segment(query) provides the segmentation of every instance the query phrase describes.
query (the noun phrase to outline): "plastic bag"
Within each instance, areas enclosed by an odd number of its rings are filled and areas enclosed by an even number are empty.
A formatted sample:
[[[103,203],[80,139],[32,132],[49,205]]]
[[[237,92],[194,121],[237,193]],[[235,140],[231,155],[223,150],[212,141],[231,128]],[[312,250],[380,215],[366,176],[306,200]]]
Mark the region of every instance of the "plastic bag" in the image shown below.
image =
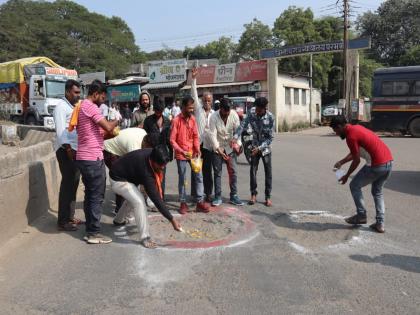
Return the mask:
[[[200,158],[199,157],[191,159],[191,167],[193,171],[193,172],[197,173],[201,172],[203,160]]]

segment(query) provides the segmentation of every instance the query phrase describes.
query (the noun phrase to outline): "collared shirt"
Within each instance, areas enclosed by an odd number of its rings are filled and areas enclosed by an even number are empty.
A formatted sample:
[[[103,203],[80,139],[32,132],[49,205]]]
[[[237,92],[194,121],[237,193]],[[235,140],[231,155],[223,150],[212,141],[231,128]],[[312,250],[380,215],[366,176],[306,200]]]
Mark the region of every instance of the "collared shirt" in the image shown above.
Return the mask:
[[[371,158],[371,166],[373,167],[385,164],[393,160],[391,152],[387,145],[373,132],[364,127],[359,125],[354,125],[348,124],[345,126],[346,134],[346,141],[352,155],[360,155],[361,148],[364,148]]]
[[[135,127],[131,128],[122,129],[117,136],[113,138],[104,141],[104,150],[117,156],[122,156],[128,153],[142,148],[142,142],[147,133],[144,129]]]
[[[274,118],[271,112],[266,111],[265,115],[261,117],[257,115],[255,111],[255,107],[253,107],[247,114],[246,118],[242,121],[240,127],[236,130],[235,135],[235,139],[239,139],[243,131],[244,130],[251,129],[248,131],[252,132],[253,138],[253,146],[258,147],[263,156],[271,153],[271,145],[273,138]]]
[[[196,155],[200,150],[200,145],[197,125],[196,120],[194,116],[190,116],[189,118],[185,118],[183,114],[180,114],[172,120],[170,139],[170,143],[174,150],[176,159],[181,160],[187,160],[183,153],[184,152],[191,152]]]
[[[219,110],[211,115],[210,119],[209,130],[211,146],[214,151],[220,147],[224,149],[226,153],[231,153],[232,149],[230,143],[234,136],[235,132],[238,128],[240,124],[239,117],[235,110],[230,110],[226,123],[223,120],[220,115],[220,111]]]
[[[193,79],[191,86],[191,94],[194,100],[195,108],[195,114],[197,122],[200,139],[200,143],[202,143],[204,148],[212,150],[212,147],[210,141],[205,133],[209,131],[209,126],[210,118],[214,111],[213,109],[210,109],[209,113],[206,112],[201,101],[198,96],[197,90],[196,79]]]
[[[90,101],[89,99],[85,99],[81,104],[78,119],[77,129],[78,135],[78,147],[76,160],[83,160],[92,161],[103,160],[103,144],[104,144],[102,128],[97,124],[100,120],[104,119],[97,105]]]
[[[151,106],[146,112],[141,106],[137,111],[135,111],[133,115],[132,120],[131,126],[134,127],[143,127],[144,122],[145,118],[155,113],[154,112],[152,108],[151,110]]]
[[[69,103],[67,99],[61,99],[55,108],[53,113],[53,117],[55,124],[56,134],[56,138],[55,142],[54,149],[57,150],[64,144],[69,144],[73,150],[77,151],[77,133],[75,129],[71,132],[68,131],[68,127],[74,107],[74,106]]]

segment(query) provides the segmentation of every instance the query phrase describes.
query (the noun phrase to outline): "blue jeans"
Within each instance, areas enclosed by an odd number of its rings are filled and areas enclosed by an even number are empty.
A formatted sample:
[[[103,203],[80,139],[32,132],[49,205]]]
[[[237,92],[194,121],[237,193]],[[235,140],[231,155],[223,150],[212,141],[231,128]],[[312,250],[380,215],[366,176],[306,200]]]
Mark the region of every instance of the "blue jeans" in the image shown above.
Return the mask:
[[[350,188],[356,207],[358,214],[362,216],[366,216],[366,210],[363,197],[362,191],[362,187],[372,184],[371,191],[374,200],[376,211],[376,221],[379,223],[384,223],[385,207],[384,199],[382,189],[390,175],[392,170],[392,161],[385,164],[379,166],[371,167],[365,165],[356,175],[352,180],[350,184]]]
[[[93,161],[89,161],[77,160],[76,164],[81,173],[83,183],[85,187],[84,206],[84,210],[86,221],[86,233],[89,235],[93,235],[100,232],[100,223],[102,212],[102,205],[104,198],[106,183],[106,179],[105,164],[103,160]]]
[[[177,160],[177,164],[179,179],[178,185],[179,193],[179,198],[180,202],[186,202],[186,173],[187,163],[191,166],[190,161],[184,160]],[[195,185],[194,189],[192,189],[196,194],[195,198],[197,202],[203,201],[203,193],[204,193],[202,172],[196,173],[191,170],[192,181],[191,185]]]

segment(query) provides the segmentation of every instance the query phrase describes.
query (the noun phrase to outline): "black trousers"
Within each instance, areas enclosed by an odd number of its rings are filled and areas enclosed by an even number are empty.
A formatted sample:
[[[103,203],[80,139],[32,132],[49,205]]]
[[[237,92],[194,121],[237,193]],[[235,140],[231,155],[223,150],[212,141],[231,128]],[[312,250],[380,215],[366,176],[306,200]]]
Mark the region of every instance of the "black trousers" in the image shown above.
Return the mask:
[[[213,157],[213,152],[202,147],[201,146],[201,150],[203,161],[202,171],[203,177],[204,192],[205,196],[211,196],[213,191],[213,161],[212,163]]]
[[[251,156],[250,179],[250,183],[251,195],[258,195],[257,188],[257,173],[260,159],[262,159],[264,167],[265,175],[265,198],[271,198],[272,184],[272,170],[271,153],[264,156],[260,152],[255,156]]]
[[[58,215],[58,224],[61,225],[67,223],[74,218],[76,197],[78,187],[80,179],[80,172],[76,165],[74,161],[70,159],[67,155],[66,150],[60,147],[56,152],[56,156],[61,174],[61,181],[59,194]]]

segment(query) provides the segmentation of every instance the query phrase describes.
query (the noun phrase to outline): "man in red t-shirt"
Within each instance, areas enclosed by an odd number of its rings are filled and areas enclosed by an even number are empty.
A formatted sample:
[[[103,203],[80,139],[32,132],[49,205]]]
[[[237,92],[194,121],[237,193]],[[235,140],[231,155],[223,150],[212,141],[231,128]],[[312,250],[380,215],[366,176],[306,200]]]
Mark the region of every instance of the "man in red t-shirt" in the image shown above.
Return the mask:
[[[362,187],[372,184],[371,191],[374,199],[376,211],[376,222],[369,227],[380,233],[384,233],[384,221],[385,207],[382,189],[385,183],[391,174],[393,158],[390,150],[386,145],[376,134],[360,125],[352,125],[347,123],[346,119],[342,116],[337,116],[332,119],[330,126],[341,139],[346,139],[350,152],[346,157],[339,161],[334,166],[335,169],[340,169],[342,165],[348,162],[352,162],[346,174],[338,180],[344,185],[347,181],[349,177],[357,168],[360,163],[360,157],[365,158],[368,162],[356,175],[352,180],[350,184],[350,189],[356,206],[357,214],[346,219],[346,222],[354,225],[367,223],[367,218],[362,191]]]

